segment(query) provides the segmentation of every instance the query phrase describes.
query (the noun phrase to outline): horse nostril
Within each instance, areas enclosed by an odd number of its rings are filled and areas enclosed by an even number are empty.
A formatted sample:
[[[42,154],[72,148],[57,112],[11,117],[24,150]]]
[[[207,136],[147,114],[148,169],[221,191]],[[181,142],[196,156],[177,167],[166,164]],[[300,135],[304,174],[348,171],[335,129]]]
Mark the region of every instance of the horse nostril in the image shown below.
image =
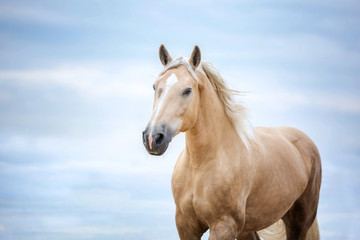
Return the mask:
[[[156,135],[154,139],[156,144],[159,145],[163,143],[164,139],[164,134],[159,133],[161,134]]]

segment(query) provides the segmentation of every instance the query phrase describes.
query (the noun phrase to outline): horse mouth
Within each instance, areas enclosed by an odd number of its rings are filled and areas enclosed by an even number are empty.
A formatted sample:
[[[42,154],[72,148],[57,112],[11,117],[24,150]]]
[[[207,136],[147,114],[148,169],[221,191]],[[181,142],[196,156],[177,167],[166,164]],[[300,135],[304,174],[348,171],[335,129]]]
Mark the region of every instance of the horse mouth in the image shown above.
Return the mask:
[[[152,155],[156,156],[160,156],[164,154],[165,153],[167,149],[169,144],[167,143],[168,144],[164,144],[164,146],[160,148],[156,149],[148,149],[150,148],[146,147],[147,152]]]

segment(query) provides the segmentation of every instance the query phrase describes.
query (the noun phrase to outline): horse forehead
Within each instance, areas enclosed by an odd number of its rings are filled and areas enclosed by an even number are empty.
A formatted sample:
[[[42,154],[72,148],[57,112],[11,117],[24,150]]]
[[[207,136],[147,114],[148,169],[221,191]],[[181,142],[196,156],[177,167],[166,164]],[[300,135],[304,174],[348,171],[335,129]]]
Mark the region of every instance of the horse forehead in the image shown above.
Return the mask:
[[[191,79],[191,75],[186,67],[187,66],[181,65],[177,67],[178,68],[173,69],[173,72],[177,75],[179,79],[183,80],[188,81]]]
[[[157,82],[161,83],[162,82],[167,84],[169,81],[173,81],[175,75],[178,83],[186,83],[186,84],[190,83],[192,78],[191,77],[190,73],[188,71],[185,66],[179,66],[179,67],[171,69],[170,69],[158,78]]]

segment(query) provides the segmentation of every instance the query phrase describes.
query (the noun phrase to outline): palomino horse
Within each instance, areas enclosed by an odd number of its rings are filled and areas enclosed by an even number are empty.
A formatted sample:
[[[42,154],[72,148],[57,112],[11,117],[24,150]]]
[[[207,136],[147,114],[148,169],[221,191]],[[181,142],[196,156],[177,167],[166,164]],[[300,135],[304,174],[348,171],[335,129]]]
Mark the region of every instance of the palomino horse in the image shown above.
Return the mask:
[[[235,103],[232,95],[239,93],[228,88],[216,69],[210,63],[202,62],[200,50],[196,45],[189,59],[181,58],[172,59],[165,47],[161,45],[159,53],[161,61],[165,68],[160,74],[154,85],[155,94],[153,112],[151,119],[143,134],[143,143],[150,154],[161,155],[165,152],[172,138],[181,132],[185,132],[186,146],[180,155],[173,172],[172,181],[172,189],[176,207],[176,223],[180,240],[199,240],[206,230],[210,229],[209,240],[259,239],[258,232],[275,239],[265,228],[272,228],[277,225],[282,226],[288,240],[319,239],[319,233],[316,218],[321,180],[321,164],[318,149],[309,137],[299,130],[288,127],[269,128],[265,127],[252,128],[246,119],[245,108]]]

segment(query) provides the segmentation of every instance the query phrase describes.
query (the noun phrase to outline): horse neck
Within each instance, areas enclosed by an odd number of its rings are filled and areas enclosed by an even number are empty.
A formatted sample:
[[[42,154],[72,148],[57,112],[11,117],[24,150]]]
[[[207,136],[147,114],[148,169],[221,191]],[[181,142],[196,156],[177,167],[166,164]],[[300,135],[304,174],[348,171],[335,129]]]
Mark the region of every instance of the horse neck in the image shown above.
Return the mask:
[[[237,141],[240,139],[231,121],[225,112],[224,107],[213,87],[208,79],[204,79],[204,85],[200,91],[200,101],[197,120],[193,128],[186,132],[186,146],[187,150],[190,155],[191,164],[195,167],[197,167],[205,160],[213,158],[218,150],[229,144],[234,144],[234,140]]]

